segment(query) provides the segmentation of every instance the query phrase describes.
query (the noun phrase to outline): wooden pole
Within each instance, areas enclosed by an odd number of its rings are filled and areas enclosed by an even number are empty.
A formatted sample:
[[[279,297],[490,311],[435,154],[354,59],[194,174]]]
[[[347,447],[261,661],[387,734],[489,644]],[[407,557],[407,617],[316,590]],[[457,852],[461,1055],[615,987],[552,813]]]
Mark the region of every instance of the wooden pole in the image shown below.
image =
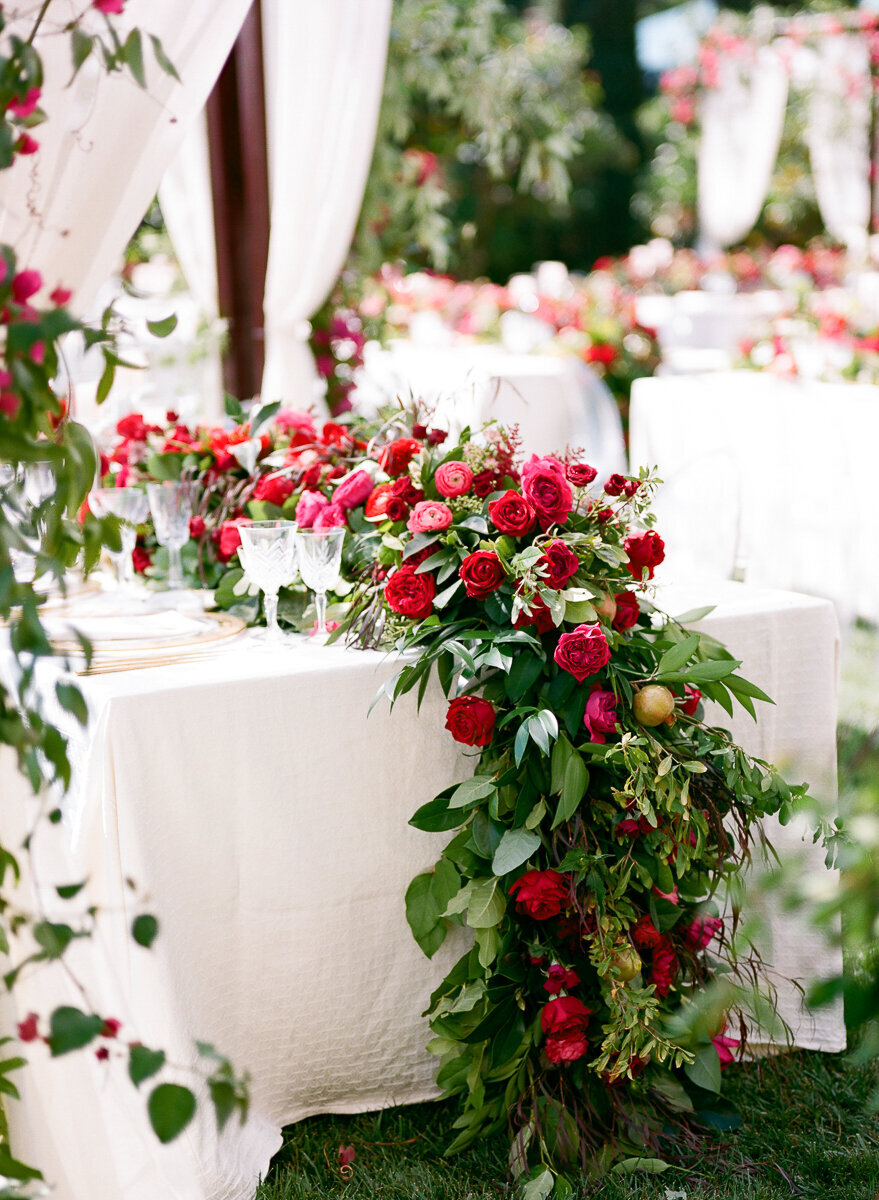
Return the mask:
[[[224,382],[226,389],[241,400],[259,392],[264,361],[263,306],[269,238],[269,190],[262,38],[261,1],[255,0],[207,104],[207,116],[216,246],[220,313],[228,322],[228,346],[224,361]]]

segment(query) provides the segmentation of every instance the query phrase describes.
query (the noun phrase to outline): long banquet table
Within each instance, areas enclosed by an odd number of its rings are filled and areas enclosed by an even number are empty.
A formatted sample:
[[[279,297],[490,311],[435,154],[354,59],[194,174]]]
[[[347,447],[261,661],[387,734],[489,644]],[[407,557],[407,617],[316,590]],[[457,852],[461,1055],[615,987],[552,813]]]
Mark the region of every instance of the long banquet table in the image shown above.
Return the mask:
[[[42,830],[34,845],[34,873],[49,911],[65,911],[50,885],[87,879],[86,899],[108,909],[94,945],[71,947],[71,959],[96,1011],[123,1021],[120,1037],[165,1049],[175,1064],[192,1063],[194,1038],[211,1042],[251,1076],[252,1113],[243,1127],[234,1118],[218,1138],[208,1105],[178,1140],[163,1148],[148,1131],[144,1098],[126,1078],[124,1059],[101,1064],[90,1050],[51,1061],[40,1043],[27,1047],[33,1065],[21,1074],[22,1100],[9,1110],[14,1151],[41,1166],[58,1200],[249,1200],[279,1145],[281,1126],[318,1112],[356,1112],[435,1096],[423,1009],[430,991],[462,948],[456,937],[428,962],[406,927],[402,897],[412,875],[432,865],[445,836],[420,833],[406,825],[412,811],[471,768],[442,728],[445,704],[438,692],[429,693],[418,716],[410,695],[391,713],[384,701],[365,714],[394,662],[381,654],[302,644],[274,655],[258,652],[247,637],[211,658],[189,664],[95,676],[81,680],[92,716],[88,731],[73,743],[74,780],[61,825]],[[670,589],[657,599],[674,615],[697,604],[720,603],[700,624],[743,659],[743,671],[778,700],[755,724],[744,714],[723,722],[751,752],[783,763],[792,778],[806,776],[832,804],[835,764],[837,626],[831,604],[810,598],[725,584],[708,593]],[[807,981],[839,969],[839,954],[797,917],[769,912],[765,954],[797,1045],[836,1051],[846,1044],[840,1008],[805,1014],[791,980]],[[62,969],[25,975],[6,1021],[83,1000]],[[24,827],[30,804],[11,760],[0,760],[5,842]],[[805,852],[805,869],[819,876],[823,856],[791,828],[769,830],[783,858]],[[159,916],[160,935],[149,952],[133,944],[125,930],[143,907]]]

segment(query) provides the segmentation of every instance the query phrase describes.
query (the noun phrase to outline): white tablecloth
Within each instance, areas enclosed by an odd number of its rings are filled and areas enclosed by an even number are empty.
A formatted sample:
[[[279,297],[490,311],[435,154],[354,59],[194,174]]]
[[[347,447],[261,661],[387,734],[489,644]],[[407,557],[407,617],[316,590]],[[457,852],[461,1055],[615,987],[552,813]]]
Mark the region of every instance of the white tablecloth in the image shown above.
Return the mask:
[[[625,448],[618,408],[607,386],[587,365],[572,355],[525,354],[509,352],[498,345],[427,347],[400,340],[386,350],[375,346],[367,357],[358,391],[358,404],[386,402],[396,396],[421,398],[436,410],[437,424],[456,433],[467,424],[477,430],[491,420],[519,427],[523,446],[535,454],[561,453],[566,447],[584,449],[586,460],[596,467],[602,479],[625,468]]]
[[[663,373],[689,373],[697,368],[691,365],[703,360],[705,370],[729,368],[738,355],[741,342],[748,337],[758,338],[766,332],[767,320],[795,306],[795,297],[785,292],[766,289],[750,293],[722,293],[696,290],[679,292],[673,295],[642,295],[635,299],[636,320],[642,325],[656,330],[663,357]]]
[[[392,665],[379,655],[304,645],[276,655],[259,652],[246,640],[210,661],[88,678],[82,682],[93,714],[92,729],[75,747],[76,777],[63,824],[41,833],[36,844],[37,873],[52,911],[64,911],[48,885],[88,879],[88,897],[120,914],[103,922],[98,943],[72,953],[96,1011],[123,1020],[122,1036],[165,1049],[177,1064],[191,1062],[193,1038],[209,1040],[252,1076],[252,1112],[243,1129],[233,1120],[218,1140],[209,1108],[179,1140],[162,1149],[148,1131],[143,1097],[125,1079],[124,1063],[100,1064],[90,1051],[50,1062],[40,1043],[28,1048],[35,1067],[22,1074],[23,1101],[9,1106],[14,1148],[41,1166],[62,1200],[248,1200],[279,1144],[281,1125],[318,1112],[353,1112],[432,1097],[435,1062],[423,1049],[429,1033],[420,1015],[431,989],[461,950],[453,941],[430,962],[421,955],[405,924],[403,894],[412,876],[432,864],[447,835],[422,835],[406,825],[413,810],[471,768],[442,728],[446,702],[429,694],[419,717],[409,696],[391,714],[383,701],[366,717],[369,704]],[[779,700],[755,725],[745,716],[732,727],[746,747],[786,762],[795,777],[806,773],[833,794],[837,624],[830,604],[726,585],[720,609],[702,622],[744,659],[744,671]],[[839,967],[838,955],[788,917],[774,921],[768,959],[776,972],[805,980]],[[844,1043],[840,1010],[802,1018],[796,993],[787,986],[782,1007],[800,1045],[837,1049]],[[84,1004],[62,972],[37,973],[15,990],[16,1018],[63,1003]],[[124,881],[131,876],[162,926],[151,952],[134,946],[125,933],[138,901]],[[6,841],[25,808],[13,763],[0,763]],[[671,613],[713,599],[703,591],[664,596]],[[791,833],[777,838],[784,853]]]
[[[874,480],[876,448],[879,444],[879,388],[852,384],[803,383],[745,371],[700,376],[638,380],[633,387],[630,424],[631,467],[656,466],[665,483],[656,500],[657,527],[668,544],[668,568],[687,577],[697,573],[728,578],[737,575],[761,586],[788,588],[833,599],[843,620],[858,616],[879,621],[879,556],[876,552],[879,506]]]

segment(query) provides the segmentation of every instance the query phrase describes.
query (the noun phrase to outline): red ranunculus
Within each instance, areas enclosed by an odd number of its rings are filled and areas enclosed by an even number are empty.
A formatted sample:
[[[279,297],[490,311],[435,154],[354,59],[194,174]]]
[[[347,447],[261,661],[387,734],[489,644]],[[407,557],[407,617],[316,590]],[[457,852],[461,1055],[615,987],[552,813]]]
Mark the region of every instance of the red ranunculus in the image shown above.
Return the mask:
[[[445,726],[457,742],[470,746],[486,746],[491,742],[495,724],[495,711],[492,705],[483,698],[474,696],[454,698],[449,705]]]
[[[592,1011],[575,997],[565,996],[550,1000],[541,1012],[541,1026],[546,1038],[545,1047],[548,1059],[555,1063],[573,1061],[583,1056],[588,1050],[586,1031]]]
[[[294,490],[294,486],[291,479],[278,475],[264,475],[259,480],[254,491],[253,497],[255,501],[263,501],[281,507]]]
[[[488,515],[495,527],[502,533],[517,536],[523,536],[532,530],[536,517],[534,510],[523,496],[512,490],[507,490],[504,494],[488,504]]]
[[[552,995],[557,995],[561,990],[569,991],[580,983],[580,978],[574,971],[566,968],[560,964],[554,963],[549,967],[544,985],[544,989]]]
[[[577,487],[585,487],[590,485],[594,481],[597,476],[597,470],[589,464],[569,464],[566,468],[566,477],[569,482]]]
[[[459,576],[464,582],[467,595],[472,598],[483,598],[498,589],[507,577],[498,555],[490,551],[477,551],[468,555],[463,561],[459,569]]]
[[[553,539],[547,546],[543,557],[538,565],[546,571],[544,582],[547,586],[555,590],[561,590],[579,568],[579,558],[562,539]]]
[[[415,568],[405,563],[390,576],[385,586],[384,595],[386,601],[392,610],[412,620],[422,620],[431,614],[436,589],[434,577],[431,573],[416,574]]]
[[[542,458],[532,455],[530,459],[522,468],[522,487],[526,498],[535,510],[542,529],[546,530],[554,523],[561,524],[565,522],[573,506],[573,497],[565,475],[565,468],[555,457],[547,456]]]
[[[554,654],[554,660],[562,669],[572,674],[581,683],[588,677],[595,674],[605,666],[611,657],[610,649],[606,638],[598,623],[590,625],[579,625],[573,631],[562,633]]]
[[[443,463],[438,467],[434,477],[434,483],[440,495],[446,498],[455,498],[463,495],[470,490],[474,478],[472,469],[464,462],[453,460]]]
[[[628,568],[634,579],[639,580],[643,579],[643,570],[648,569],[648,579],[654,578],[654,568],[663,562],[665,556],[663,539],[653,530],[627,536],[624,541],[624,547],[629,559]]]
[[[378,461],[382,469],[389,475],[395,477],[403,474],[407,469],[411,461],[419,452],[422,448],[421,443],[413,439],[403,438],[388,444],[381,450]]]
[[[616,603],[616,610],[612,624],[617,631],[623,632],[633,627],[636,623],[640,615],[640,609],[637,595],[629,590],[614,594],[614,599]]]
[[[525,873],[510,886],[509,893],[516,901],[517,910],[537,920],[546,920],[556,916],[571,903],[571,877],[550,869],[545,870],[531,870]]]
[[[616,732],[617,716],[616,706],[617,700],[614,692],[595,687],[587,700],[584,718],[584,724],[589,732],[592,742],[602,744],[606,742],[605,734]]]

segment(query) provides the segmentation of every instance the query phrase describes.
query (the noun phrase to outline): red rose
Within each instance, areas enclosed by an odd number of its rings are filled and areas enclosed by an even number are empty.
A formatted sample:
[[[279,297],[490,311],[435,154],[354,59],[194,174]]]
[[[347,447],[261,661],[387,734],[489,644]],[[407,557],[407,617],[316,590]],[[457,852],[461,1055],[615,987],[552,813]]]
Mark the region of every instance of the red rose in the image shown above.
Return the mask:
[[[574,996],[556,997],[550,1001],[541,1012],[541,1026],[546,1037],[546,1053],[550,1061],[557,1063],[576,1060],[587,1052],[586,1031],[592,1011]]]
[[[626,537],[624,541],[624,548],[629,558],[628,570],[636,580],[642,580],[644,568],[648,570],[648,578],[652,579],[654,575],[654,568],[661,564],[665,557],[663,539],[654,531],[647,531]]]
[[[702,697],[701,691],[686,683],[685,688],[685,696],[681,704],[681,708],[684,714],[691,716],[695,715],[699,703]]]
[[[454,698],[449,705],[445,726],[457,742],[470,746],[486,746],[491,742],[495,724],[495,711],[492,705],[482,698],[474,696]]]
[[[253,522],[248,518],[241,517],[224,522],[220,529],[219,533],[217,557],[221,563],[227,562],[236,554],[241,543],[239,528],[242,524],[249,525]]]
[[[422,449],[421,443],[413,439],[403,438],[384,446],[379,456],[379,465],[389,476],[398,476],[403,474],[407,469],[411,461]]]
[[[396,495],[391,495],[387,500],[385,510],[385,518],[393,522],[405,520],[409,512],[409,507],[403,499]]]
[[[610,659],[611,655],[607,640],[598,623],[590,625],[580,625],[570,632],[562,633],[554,654],[554,660],[562,669],[572,674],[581,683],[588,677],[595,674],[605,666]]]
[[[150,553],[144,548],[136,545],[132,552],[132,562],[135,572],[142,574],[150,567],[152,562]]]
[[[31,1042],[36,1040],[39,1036],[38,1029],[38,1014],[31,1012],[17,1027],[17,1032],[19,1040],[23,1042]]]
[[[536,514],[526,499],[514,490],[508,490],[500,497],[488,504],[488,515],[492,522],[501,533],[517,536],[522,536],[530,532],[534,525]]]
[[[491,494],[502,483],[502,477],[498,478],[498,473],[490,469],[486,469],[474,476],[473,489],[477,497],[484,498]]]
[[[376,521],[386,520],[387,507],[390,499],[393,495],[393,483],[384,483],[375,487],[366,500],[364,514],[367,520]]]
[[[592,691],[587,701],[584,717],[584,724],[589,732],[591,741],[602,744],[606,742],[605,734],[616,732],[617,716],[616,706],[617,700],[614,692],[595,687]]]
[[[555,539],[547,545],[543,558],[538,565],[548,571],[543,580],[547,586],[555,590],[561,590],[579,568],[579,560],[577,556],[563,540]]]
[[[206,530],[206,525],[203,517],[199,515],[195,515],[190,519],[189,526],[189,530],[190,538],[197,539],[203,536]]]
[[[597,470],[592,466],[585,464],[569,464],[566,468],[565,474],[568,481],[575,486],[580,487],[585,487],[590,485],[594,481],[597,476]]]
[[[655,986],[655,995],[662,997],[668,994],[679,969],[678,959],[670,939],[665,935],[661,935],[659,943],[654,951],[651,969],[651,981]]]
[[[551,455],[542,458],[532,455],[530,460],[522,467],[522,487],[526,498],[535,510],[542,529],[546,530],[554,523],[562,524],[567,518],[573,505],[573,497],[565,476],[565,470],[562,464]]]
[[[540,596],[535,596],[530,603],[530,608],[528,612],[522,611],[513,623],[515,629],[522,629],[527,627],[534,626],[538,635],[543,635],[556,627],[550,610]]]
[[[572,970],[568,969],[557,963],[550,966],[547,973],[547,979],[544,983],[544,989],[552,995],[557,995],[561,990],[569,991],[580,983],[580,977]]]
[[[402,499],[408,505],[412,506],[424,500],[425,496],[423,491],[416,488],[412,482],[408,477],[404,476],[395,480],[391,485],[392,494]]]
[[[660,944],[661,936],[648,913],[640,917],[631,930],[632,941],[638,950],[653,950]]]
[[[477,551],[468,555],[463,561],[459,569],[459,576],[464,581],[466,593],[470,598],[483,598],[498,589],[507,577],[498,555],[490,551]]]
[[[140,413],[131,413],[117,422],[116,432],[121,437],[137,441],[145,440],[148,434],[149,429]]]
[[[516,900],[517,910],[538,920],[546,920],[556,916],[571,903],[571,877],[549,869],[528,871],[511,885],[509,892]]]
[[[611,364],[616,357],[616,350],[612,345],[606,344],[598,344],[590,346],[585,355],[586,361],[593,363],[599,363],[607,366]]]
[[[638,599],[635,593],[628,591],[614,594],[614,599],[616,603],[616,611],[612,622],[613,628],[621,632],[625,631],[634,626],[640,615],[640,609]]]
[[[638,480],[630,479],[626,481],[623,490],[625,495],[630,498],[637,492],[641,485],[642,481]]]
[[[436,590],[434,577],[429,573],[417,574],[414,567],[404,564],[389,578],[384,590],[384,598],[392,610],[412,620],[421,620],[430,615]]]
[[[604,482],[603,489],[606,494],[615,497],[621,495],[626,487],[627,481],[626,477],[618,473],[614,473]]]
[[[259,480],[253,494],[254,501],[264,501],[280,507],[284,504],[285,500],[294,492],[294,486],[292,480],[283,476],[275,475],[264,475]]]

